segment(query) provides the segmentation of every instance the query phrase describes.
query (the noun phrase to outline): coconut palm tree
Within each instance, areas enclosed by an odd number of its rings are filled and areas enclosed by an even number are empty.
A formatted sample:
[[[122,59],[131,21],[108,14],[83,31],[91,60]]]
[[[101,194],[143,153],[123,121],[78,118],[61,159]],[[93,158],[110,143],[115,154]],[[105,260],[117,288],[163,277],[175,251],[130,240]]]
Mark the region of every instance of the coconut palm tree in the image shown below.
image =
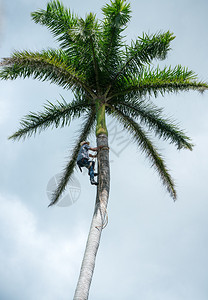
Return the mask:
[[[57,0],[53,0],[47,4],[46,10],[39,10],[31,14],[33,21],[47,27],[58,41],[60,48],[57,50],[49,49],[38,52],[26,51],[15,51],[10,57],[2,59],[1,64],[0,78],[4,80],[13,80],[19,77],[27,78],[28,77],[56,84],[73,93],[74,99],[68,102],[63,99],[59,102],[47,102],[42,112],[31,113],[22,119],[20,128],[9,138],[13,140],[24,139],[42,131],[51,126],[60,127],[69,126],[71,121],[82,116],[84,120],[80,129],[80,134],[73,149],[72,154],[64,170],[57,188],[54,192],[50,205],[54,205],[64,191],[74,171],[81,140],[86,140],[90,133],[94,130],[97,140],[97,146],[104,146],[98,153],[98,162],[99,182],[93,217],[80,274],[74,298],[78,300],[88,299],[89,290],[95,265],[95,260],[105,219],[110,187],[110,178],[108,136],[105,118],[106,114],[116,119],[137,145],[146,155],[158,173],[164,185],[172,198],[176,200],[176,192],[173,180],[161,155],[152,141],[148,133],[154,133],[157,137],[174,144],[179,149],[187,149],[192,150],[191,140],[175,123],[163,115],[163,110],[150,103],[150,96],[166,95],[165,93],[194,90],[201,92],[208,88],[206,83],[198,81],[196,75],[191,71],[181,66],[160,68],[154,66],[156,60],[164,60],[170,48],[170,43],[175,37],[170,31],[150,35],[144,34],[129,45],[125,44],[123,33],[131,16],[130,4],[123,0],[114,0],[104,6],[102,10],[104,17],[102,21],[98,21],[93,13],[89,13],[84,20],[67,9]]]

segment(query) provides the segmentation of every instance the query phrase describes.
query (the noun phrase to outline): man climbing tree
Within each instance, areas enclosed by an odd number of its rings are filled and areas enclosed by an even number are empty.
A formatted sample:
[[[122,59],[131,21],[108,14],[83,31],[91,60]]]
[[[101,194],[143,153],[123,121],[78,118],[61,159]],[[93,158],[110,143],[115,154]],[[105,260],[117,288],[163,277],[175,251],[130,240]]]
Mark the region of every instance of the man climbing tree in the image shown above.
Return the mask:
[[[90,177],[90,181],[92,185],[98,185],[98,182],[96,182],[93,177],[98,175],[98,173],[94,173],[94,170],[95,162],[89,160],[89,157],[95,158],[98,156],[96,155],[89,154],[89,150],[94,151],[98,151],[101,147],[92,148],[88,145],[91,144],[87,141],[82,141],[80,144],[81,147],[79,151],[77,159],[77,163],[82,173],[82,169],[80,168],[84,167],[88,168],[88,174]]]

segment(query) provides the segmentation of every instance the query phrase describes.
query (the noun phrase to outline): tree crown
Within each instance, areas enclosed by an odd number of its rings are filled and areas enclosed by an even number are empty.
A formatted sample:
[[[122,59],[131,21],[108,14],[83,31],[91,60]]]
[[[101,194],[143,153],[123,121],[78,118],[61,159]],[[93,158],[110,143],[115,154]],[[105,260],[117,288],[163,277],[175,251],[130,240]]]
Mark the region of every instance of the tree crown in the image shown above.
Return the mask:
[[[47,5],[46,10],[40,9],[31,14],[33,21],[48,28],[56,39],[60,48],[56,50],[52,49],[42,50],[38,52],[26,51],[16,51],[9,57],[2,60],[1,64],[0,78],[5,80],[9,79],[13,80],[19,77],[31,77],[43,81],[47,80],[73,92],[75,98],[68,103],[63,99],[55,104],[48,102],[44,107],[44,112],[32,113],[23,118],[20,129],[9,138],[18,139],[28,137],[51,126],[68,126],[73,119],[85,115],[85,120],[81,126],[80,135],[73,150],[72,155],[66,167],[58,188],[54,195],[52,203],[56,202],[63,191],[74,170],[80,142],[85,140],[96,124],[97,135],[101,133],[107,133],[105,122],[105,113],[117,119],[126,131],[132,136],[133,140],[147,156],[158,172],[164,184],[175,200],[176,194],[173,182],[162,157],[150,139],[148,131],[153,131],[155,135],[176,145],[178,149],[192,149],[190,138],[170,119],[163,116],[163,112],[150,102],[149,97],[172,92],[194,90],[203,91],[208,88],[206,83],[198,81],[196,74],[192,71],[179,65],[172,68],[168,67],[161,69],[155,65],[155,60],[164,60],[167,56],[171,42],[175,37],[170,31],[157,33],[150,35],[144,34],[128,45],[124,42],[124,32],[131,17],[130,4],[123,0],[114,0],[102,7],[103,17],[102,21],[97,20],[95,14],[89,12],[84,19],[72,13],[70,9],[66,9],[59,0],[52,0]]]

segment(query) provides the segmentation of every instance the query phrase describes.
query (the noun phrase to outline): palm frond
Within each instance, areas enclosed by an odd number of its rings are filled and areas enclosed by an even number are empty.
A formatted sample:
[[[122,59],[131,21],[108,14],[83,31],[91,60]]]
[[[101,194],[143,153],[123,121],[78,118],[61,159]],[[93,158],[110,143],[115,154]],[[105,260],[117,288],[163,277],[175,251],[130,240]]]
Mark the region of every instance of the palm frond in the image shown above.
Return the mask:
[[[61,127],[68,126],[73,118],[79,117],[90,108],[91,103],[90,105],[89,101],[75,100],[68,104],[63,98],[63,101],[56,104],[54,104],[48,101],[44,106],[44,112],[31,113],[25,116],[20,122],[21,128],[11,136],[10,135],[9,139],[16,140],[24,139],[30,137],[38,132],[39,133],[51,126],[56,128]]]
[[[168,118],[164,118],[162,115],[163,109],[159,108],[152,104],[150,104],[144,101],[139,101],[135,99],[132,99],[128,101],[127,100],[115,102],[117,103],[112,106],[117,109],[129,117],[139,119],[141,123],[147,126],[148,130],[152,131],[160,138],[167,140],[176,145],[179,150],[183,148],[191,150],[193,149],[193,144],[191,144],[191,140],[178,126],[174,121]]]
[[[36,79],[44,81],[47,80],[68,89],[82,88],[90,92],[90,90],[86,83],[85,77],[80,73],[76,72],[73,66],[71,66],[69,61],[67,57],[63,51],[56,51],[51,49],[46,51],[44,50],[40,52],[31,52],[27,51],[19,52],[14,52],[10,58],[4,58],[2,62],[3,68],[0,72],[0,79],[7,80],[13,80],[19,77],[27,78],[28,77],[32,77]]]
[[[53,35],[57,38],[60,43],[61,48],[65,50],[66,53],[70,59],[73,63],[73,65],[77,72],[81,70],[83,74],[85,73],[90,83],[92,80],[92,78],[95,72],[95,65],[97,70],[97,60],[95,60],[96,54],[96,44],[97,36],[99,32],[99,28],[98,23],[95,18],[95,15],[91,13],[87,15],[85,20],[74,15],[73,15],[69,9],[65,9],[63,5],[58,1],[51,1],[47,6],[47,10],[40,10],[36,12],[32,13],[32,17],[35,22],[40,24],[45,25],[52,31]],[[90,78],[90,74],[91,76],[91,81]]]
[[[103,27],[102,42],[101,46],[103,58],[102,59],[102,65],[104,70],[106,71],[112,79],[115,75],[121,62],[121,49],[123,46],[122,38],[121,34],[125,28],[131,16],[130,15],[131,11],[130,8],[130,4],[125,2],[125,0],[113,0],[110,4],[106,4],[102,9],[104,16]]]
[[[50,1],[47,5],[47,9],[45,10],[41,9],[31,13],[32,18],[36,24],[37,23],[38,23],[47,27],[57,39],[60,43],[60,45],[63,49],[67,49],[73,44],[73,40],[72,40],[70,35],[69,34],[70,29],[77,25],[78,17],[71,13],[70,9],[65,9],[65,8],[61,2],[57,0],[52,0],[54,1]]]
[[[137,144],[140,148],[142,152],[144,152],[152,164],[152,167],[154,167],[158,173],[161,179],[163,184],[167,189],[173,199],[176,200],[176,193],[174,184],[173,180],[170,175],[163,159],[147,135],[142,129],[132,118],[127,115],[126,115],[121,111],[117,109],[116,110],[112,109],[111,114],[116,117],[116,118],[127,132],[133,137],[133,139]]]
[[[99,53],[98,48],[98,44],[100,33],[100,28],[94,14],[90,13],[91,14],[87,14],[85,20],[81,18],[77,21],[77,26],[72,28],[69,33],[74,42],[73,46],[67,49],[67,55],[70,57],[76,57],[76,67],[78,70],[82,70],[83,74],[88,78],[88,82],[93,88],[96,86],[98,91],[99,68],[98,63],[99,59],[98,55]]]
[[[144,33],[142,37],[138,37],[137,41],[132,41],[130,46],[126,46],[126,50],[123,54],[124,62],[121,68],[116,75],[114,79],[115,80],[123,74],[137,74],[145,64],[149,64],[154,59],[158,59],[163,60],[166,58],[167,54],[170,49],[170,42],[176,37],[168,31],[164,33],[159,33],[152,35],[148,35]]]
[[[116,89],[118,92],[111,90],[111,94],[108,98],[108,101],[115,97],[118,97],[124,95],[128,98],[134,97],[143,98],[149,96],[153,96],[157,97],[160,93],[163,97],[165,93],[170,93],[174,92],[176,93],[182,91],[196,90],[202,92],[208,88],[208,84],[201,81],[197,81],[197,75],[192,71],[179,65],[174,68],[169,67],[169,68],[166,67],[160,71],[159,67],[155,69],[148,68],[144,68],[138,77],[124,76],[119,80],[118,85]]]
[[[91,110],[84,124],[81,129],[81,132],[72,152],[70,159],[65,168],[63,171],[63,175],[61,177],[57,187],[52,196],[51,202],[49,206],[55,205],[64,191],[74,171],[74,170],[76,163],[77,156],[80,148],[80,145],[81,141],[86,140],[92,129],[93,125],[95,121],[95,114],[94,110]]]

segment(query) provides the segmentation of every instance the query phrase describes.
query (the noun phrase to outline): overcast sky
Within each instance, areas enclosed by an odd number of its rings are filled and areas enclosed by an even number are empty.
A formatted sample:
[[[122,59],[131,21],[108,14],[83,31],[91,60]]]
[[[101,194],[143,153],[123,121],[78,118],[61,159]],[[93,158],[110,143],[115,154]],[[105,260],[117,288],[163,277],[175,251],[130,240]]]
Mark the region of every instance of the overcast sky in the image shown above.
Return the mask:
[[[179,151],[166,143],[158,142],[159,147],[177,184],[178,200],[174,203],[163,187],[156,172],[150,168],[150,164],[115,123],[108,119],[109,128],[111,171],[111,190],[108,209],[109,223],[103,232],[90,293],[90,300],[121,300],[132,299],[155,300],[208,300],[207,274],[208,264],[207,258],[208,244],[207,235],[208,221],[207,217],[208,205],[207,179],[208,163],[208,91],[202,95],[196,92],[187,92],[151,100],[160,107],[164,107],[167,116],[173,116],[192,139],[195,146],[193,151]],[[0,299],[5,300],[63,300],[72,299],[78,276],[93,211],[96,193],[95,187],[90,185],[87,174],[75,173],[74,185],[68,187],[64,198],[53,208],[47,208],[49,201],[48,196],[66,162],[81,122],[75,122],[69,128],[48,130],[23,142],[13,142],[6,140],[19,126],[20,119],[30,111],[40,111],[47,100],[54,101],[61,100],[61,94],[68,101],[73,99],[72,94],[46,82],[42,83],[31,79],[23,80],[19,79],[13,82],[0,82],[0,244]],[[201,80],[208,82],[208,62],[207,58],[208,40],[207,0],[157,0],[135,1],[131,0],[132,18],[126,33],[128,42],[145,32],[150,33],[169,30],[175,34],[176,38],[172,43],[172,50],[164,64],[173,66],[181,64],[195,71]],[[0,0],[0,57],[8,57],[13,50],[30,49],[34,51],[49,47],[58,47],[47,29],[33,23],[30,17],[30,12],[46,7],[47,0]],[[83,17],[89,11],[95,12],[102,19],[100,8],[106,3],[100,0],[63,0],[64,4]],[[95,141],[93,136],[89,139],[93,145]]]

